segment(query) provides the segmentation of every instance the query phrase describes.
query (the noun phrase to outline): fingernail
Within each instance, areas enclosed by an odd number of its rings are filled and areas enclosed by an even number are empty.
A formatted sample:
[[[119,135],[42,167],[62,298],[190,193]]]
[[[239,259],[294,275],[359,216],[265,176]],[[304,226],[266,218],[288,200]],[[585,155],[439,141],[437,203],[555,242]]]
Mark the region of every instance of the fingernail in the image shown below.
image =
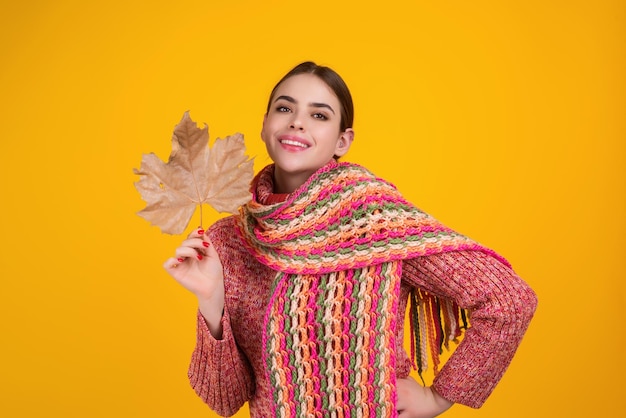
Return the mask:
[[[205,231],[202,229],[200,229],[196,232],[200,235],[203,235]]]
[[[211,245],[207,242],[205,241],[204,241],[203,240],[202,245],[207,248]]]
[[[181,263],[185,261],[184,260],[183,258],[177,258],[177,261]]]
[[[202,255],[198,254],[197,253],[197,258],[198,260],[202,260],[203,259]]]

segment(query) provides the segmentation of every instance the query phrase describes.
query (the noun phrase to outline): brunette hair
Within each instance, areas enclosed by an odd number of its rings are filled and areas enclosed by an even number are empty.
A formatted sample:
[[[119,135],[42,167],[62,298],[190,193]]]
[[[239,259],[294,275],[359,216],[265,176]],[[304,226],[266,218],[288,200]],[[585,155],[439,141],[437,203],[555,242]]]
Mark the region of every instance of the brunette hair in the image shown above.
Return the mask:
[[[354,110],[352,97],[349,89],[341,76],[329,67],[317,65],[315,62],[308,61],[299,64],[282,77],[274,87],[270,95],[266,112],[269,113],[272,101],[279,86],[287,79],[296,75],[303,74],[313,74],[322,80],[332,90],[339,100],[341,107],[340,111],[341,115],[340,126],[341,131],[352,128],[354,116]]]

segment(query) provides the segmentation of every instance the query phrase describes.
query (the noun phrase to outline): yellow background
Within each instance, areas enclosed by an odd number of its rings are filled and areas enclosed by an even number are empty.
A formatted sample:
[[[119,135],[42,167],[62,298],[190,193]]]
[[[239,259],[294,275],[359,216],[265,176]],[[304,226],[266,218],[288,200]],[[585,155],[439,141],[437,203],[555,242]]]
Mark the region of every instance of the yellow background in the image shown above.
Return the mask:
[[[360,163],[396,184],[411,201],[452,227],[493,248],[509,259],[540,297],[538,312],[507,374],[481,411],[455,405],[446,417],[624,417],[624,331],[625,137],[625,6],[623,1],[419,1],[364,2],[208,1],[146,2],[115,0],[107,2],[61,1],[2,2],[0,9],[0,79],[2,154],[0,165],[2,251],[0,255],[0,417],[200,417],[213,416],[189,388],[185,372],[194,341],[196,300],[167,276],[161,266],[182,238],[167,236],[134,214],[145,206],[133,184],[142,153],[153,151],[166,160],[173,128],[187,109],[196,121],[209,123],[212,139],[242,131],[258,171],[268,160],[258,136],[269,89],[285,71],[306,58],[335,67],[351,86],[356,104],[356,141],[346,159]],[[222,216],[205,210],[205,226]]]

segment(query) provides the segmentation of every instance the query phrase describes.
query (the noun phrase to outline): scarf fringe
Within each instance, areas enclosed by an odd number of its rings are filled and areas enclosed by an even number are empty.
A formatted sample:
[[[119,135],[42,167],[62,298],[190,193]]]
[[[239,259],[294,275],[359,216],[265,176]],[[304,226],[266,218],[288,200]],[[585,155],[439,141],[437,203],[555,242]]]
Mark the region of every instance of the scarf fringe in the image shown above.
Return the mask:
[[[395,384],[397,311],[400,295],[402,261],[444,252],[474,250],[499,256],[470,239],[448,228],[404,199],[394,186],[357,165],[340,163],[321,168],[282,203],[266,205],[256,199],[241,207],[236,230],[244,247],[261,263],[277,271],[278,282],[268,303],[263,339],[266,376],[277,389],[274,393],[274,417],[316,416],[397,416],[397,394]],[[411,293],[411,346],[413,365],[421,377],[431,361],[435,374],[439,372],[440,356],[451,340],[455,342],[467,325],[468,314],[450,301],[417,289]],[[273,166],[267,166],[259,175],[259,182],[272,180]]]
[[[413,289],[409,296],[410,307],[409,308],[411,352],[412,367],[417,371],[422,383],[425,384],[423,373],[429,369],[429,360],[431,360],[434,376],[439,373],[440,357],[445,349],[450,350],[449,342],[459,343],[459,338],[468,327],[469,312],[465,309],[460,308],[456,303],[448,299],[437,297],[421,289]]]

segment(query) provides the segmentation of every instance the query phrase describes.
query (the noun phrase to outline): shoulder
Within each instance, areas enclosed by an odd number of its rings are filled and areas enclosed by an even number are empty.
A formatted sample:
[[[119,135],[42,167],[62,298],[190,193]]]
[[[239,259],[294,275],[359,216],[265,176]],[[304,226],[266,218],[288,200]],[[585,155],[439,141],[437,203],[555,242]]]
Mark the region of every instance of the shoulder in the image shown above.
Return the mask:
[[[233,258],[241,257],[246,251],[242,243],[240,235],[237,229],[236,219],[237,215],[233,215],[220,219],[210,226],[207,231],[207,236],[218,252],[222,260],[229,260]]]
[[[217,233],[222,232],[225,230],[232,230],[235,226],[235,219],[236,215],[231,215],[220,219],[213,223],[208,229],[209,233]]]
[[[235,215],[231,215],[218,220],[209,227],[207,231],[207,235],[214,245],[219,246],[224,243],[226,243],[236,238],[238,235],[235,230],[236,226]]]
[[[208,228],[207,233],[208,237],[218,254],[224,269],[227,293],[233,297],[233,292],[237,293],[237,283],[246,283],[250,285],[249,277],[269,277],[273,274],[271,270],[257,261],[254,257],[246,248],[244,244],[237,224],[238,220],[238,214],[220,219]]]

